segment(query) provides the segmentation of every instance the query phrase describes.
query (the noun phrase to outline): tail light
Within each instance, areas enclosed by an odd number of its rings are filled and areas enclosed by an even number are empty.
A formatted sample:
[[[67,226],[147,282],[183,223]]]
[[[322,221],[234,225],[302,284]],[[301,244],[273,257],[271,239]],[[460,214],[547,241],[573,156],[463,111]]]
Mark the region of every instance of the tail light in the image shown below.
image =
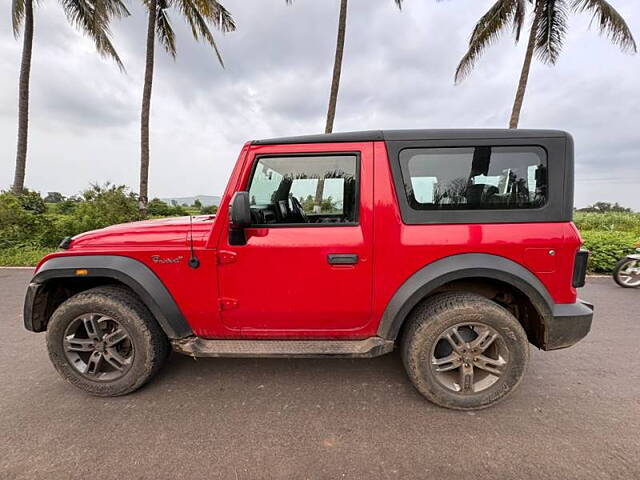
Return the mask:
[[[588,261],[589,253],[587,250],[579,250],[576,254],[573,273],[572,284],[574,288],[579,288],[585,286],[585,281]]]

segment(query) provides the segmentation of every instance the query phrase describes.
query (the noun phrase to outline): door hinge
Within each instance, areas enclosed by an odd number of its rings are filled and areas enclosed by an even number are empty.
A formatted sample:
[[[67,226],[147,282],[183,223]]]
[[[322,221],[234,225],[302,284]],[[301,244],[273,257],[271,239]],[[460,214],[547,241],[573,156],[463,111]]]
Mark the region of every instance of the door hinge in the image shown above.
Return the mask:
[[[218,260],[218,264],[222,265],[231,263],[236,261],[237,257],[237,253],[230,251],[220,250],[222,251],[219,251],[217,256]]]
[[[219,307],[221,311],[223,310],[227,310],[235,308],[238,306],[238,300],[236,299],[223,297],[219,299]]]

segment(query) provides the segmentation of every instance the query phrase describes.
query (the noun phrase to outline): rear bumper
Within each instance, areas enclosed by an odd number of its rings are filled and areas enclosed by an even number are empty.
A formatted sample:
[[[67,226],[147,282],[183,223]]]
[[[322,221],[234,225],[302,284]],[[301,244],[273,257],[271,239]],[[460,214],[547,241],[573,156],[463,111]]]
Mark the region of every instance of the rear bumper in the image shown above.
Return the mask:
[[[553,309],[553,315],[546,321],[544,350],[555,350],[565,348],[573,345],[585,337],[590,331],[593,316],[594,306],[590,303],[579,300],[573,304],[556,304]]]

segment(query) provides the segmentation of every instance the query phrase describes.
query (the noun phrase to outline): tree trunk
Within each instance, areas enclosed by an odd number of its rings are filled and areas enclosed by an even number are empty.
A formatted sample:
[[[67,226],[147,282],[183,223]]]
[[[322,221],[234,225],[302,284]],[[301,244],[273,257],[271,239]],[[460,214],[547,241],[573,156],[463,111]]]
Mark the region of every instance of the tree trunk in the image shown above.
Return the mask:
[[[23,45],[19,83],[18,116],[18,134],[15,171],[12,191],[17,194],[23,193],[24,188],[28,135],[29,97],[30,76],[34,25],[33,12],[33,0],[25,0]]]
[[[509,127],[513,129],[518,127],[519,120],[524,97],[526,90],[531,63],[534,51],[536,33],[539,22],[542,9],[541,0],[538,0],[534,8],[534,17],[529,35],[526,53],[512,110]]]
[[[322,177],[318,179],[314,200],[314,213],[321,213],[321,206],[324,193],[324,189],[325,179],[326,178]]]
[[[339,86],[340,80],[345,38],[346,24],[347,8],[348,0],[341,0],[338,31],[336,48],[334,65],[331,89],[326,124],[325,133],[331,133],[333,130]]]
[[[149,5],[147,34],[146,45],[146,60],[141,114],[141,150],[140,173],[139,195],[141,208],[145,211],[148,201],[149,150],[149,129],[151,98],[153,77],[155,44],[155,30],[157,19],[157,0],[152,0]]]

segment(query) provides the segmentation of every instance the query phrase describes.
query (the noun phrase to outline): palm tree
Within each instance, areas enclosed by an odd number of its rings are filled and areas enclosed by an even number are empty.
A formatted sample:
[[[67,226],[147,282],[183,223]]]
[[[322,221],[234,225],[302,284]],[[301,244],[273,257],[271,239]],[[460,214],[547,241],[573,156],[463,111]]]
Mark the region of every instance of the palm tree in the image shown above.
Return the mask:
[[[333,130],[341,72],[346,30],[346,23],[348,0],[340,0],[340,9],[338,27],[337,40],[334,61],[334,65],[332,79],[327,116],[326,120],[325,133],[331,133]],[[403,0],[393,0],[400,10],[401,9]],[[293,2],[291,0],[286,0],[287,5]]]
[[[21,65],[19,79],[18,120],[18,134],[14,182],[12,186],[12,191],[17,194],[22,193],[24,189],[28,136],[29,92],[34,29],[34,0],[12,0],[12,17],[13,31],[15,38],[19,36],[21,27],[24,26]],[[120,0],[62,0],[61,4],[70,23],[80,30],[86,35],[93,40],[99,53],[114,60],[120,69],[124,69],[123,65],[109,38],[109,21],[114,17],[120,17],[129,15],[128,10]]]
[[[223,59],[208,25],[209,22],[223,32],[235,31],[235,23],[230,13],[216,0],[143,0],[148,10],[148,19],[146,43],[146,58],[141,117],[141,156],[139,194],[141,207],[145,210],[148,200],[149,144],[149,123],[156,37],[168,54],[175,58],[176,52],[175,33],[170,23],[167,10],[172,7],[179,11],[184,17],[191,30],[194,39],[198,41],[203,40],[209,44],[214,50],[220,65],[224,67]]]
[[[526,53],[512,110],[509,127],[517,129],[532,59],[534,53],[544,63],[552,65],[556,63],[562,49],[568,26],[568,16],[570,12],[588,12],[593,15],[592,22],[597,25],[601,34],[605,35],[624,52],[636,53],[637,49],[635,41],[628,26],[622,16],[605,0],[498,0],[477,23],[470,38],[468,50],[458,65],[455,75],[456,82],[460,81],[470,73],[484,49],[497,39],[504,29],[509,27],[514,31],[516,44],[519,40],[521,31],[525,21],[526,11],[530,4],[533,9],[533,16],[528,38]]]

